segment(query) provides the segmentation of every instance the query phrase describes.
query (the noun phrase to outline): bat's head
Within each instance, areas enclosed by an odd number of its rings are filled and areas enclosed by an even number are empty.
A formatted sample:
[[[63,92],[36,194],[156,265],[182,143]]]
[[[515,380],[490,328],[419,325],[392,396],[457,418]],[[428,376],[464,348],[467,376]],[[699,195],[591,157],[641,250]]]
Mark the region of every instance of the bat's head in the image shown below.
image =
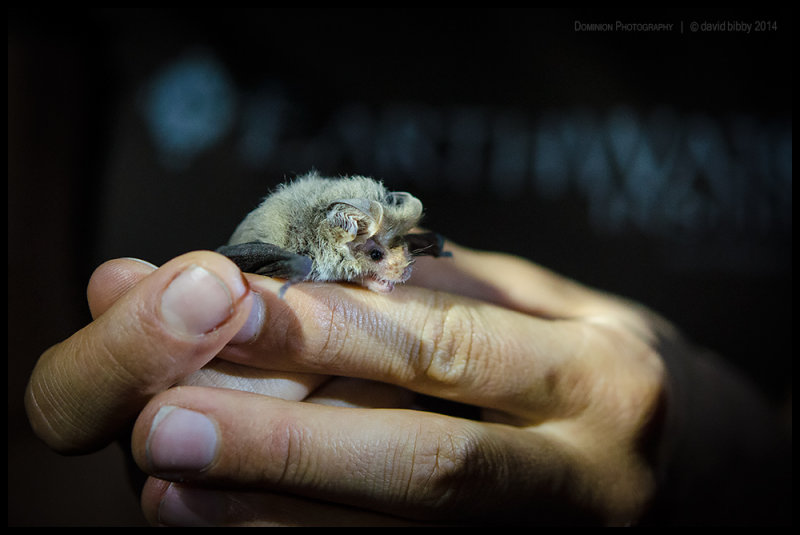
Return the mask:
[[[353,256],[360,265],[361,277],[356,281],[371,290],[381,293],[391,292],[396,284],[405,282],[410,277],[413,260],[405,243],[399,243],[393,246],[382,243],[376,239],[370,238],[364,244],[353,247]]]
[[[329,205],[326,219],[335,234],[339,243],[338,251],[342,256],[341,266],[343,273],[336,278],[356,282],[374,291],[384,293],[391,292],[396,284],[405,282],[410,277],[413,260],[404,236],[420,221],[423,206],[419,200],[407,193],[389,193],[379,201],[366,199],[345,199],[335,201]]]

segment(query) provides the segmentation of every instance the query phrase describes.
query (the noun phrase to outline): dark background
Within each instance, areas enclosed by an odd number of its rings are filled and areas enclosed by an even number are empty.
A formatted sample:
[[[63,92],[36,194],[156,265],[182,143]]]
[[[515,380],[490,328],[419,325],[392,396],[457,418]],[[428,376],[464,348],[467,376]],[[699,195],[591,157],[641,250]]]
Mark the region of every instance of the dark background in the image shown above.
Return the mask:
[[[641,301],[671,319],[695,341],[716,351],[753,380],[771,402],[791,410],[791,204],[792,17],[779,10],[636,11],[582,10],[43,10],[9,10],[8,101],[8,434],[9,525],[129,525],[142,523],[136,496],[127,488],[120,450],[114,446],[88,457],[64,458],[50,452],[30,433],[21,402],[26,380],[40,352],[89,322],[84,292],[91,271],[105,259],[129,255],[159,263],[188,250],[223,244],[241,217],[279,181],[315,169],[326,175],[363,174],[382,178],[391,189],[412,191],[426,206],[425,224],[464,245],[519,254],[585,283]],[[585,24],[671,23],[672,31],[590,31]],[[761,32],[732,31],[731,21],[768,21]],[[710,31],[690,31],[694,21]]]

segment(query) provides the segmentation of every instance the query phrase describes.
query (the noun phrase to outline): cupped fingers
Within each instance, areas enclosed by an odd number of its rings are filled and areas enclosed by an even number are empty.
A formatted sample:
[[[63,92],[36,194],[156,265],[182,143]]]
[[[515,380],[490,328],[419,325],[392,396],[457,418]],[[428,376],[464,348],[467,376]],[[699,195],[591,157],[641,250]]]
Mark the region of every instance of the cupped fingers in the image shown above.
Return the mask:
[[[138,420],[133,433],[133,455],[140,467],[155,477],[206,487],[254,490],[288,494],[322,502],[421,521],[466,522],[524,522],[544,519],[556,511],[580,512],[576,489],[581,482],[578,457],[554,435],[406,410],[356,409],[286,401],[235,391],[182,387],[162,393],[149,404]]]

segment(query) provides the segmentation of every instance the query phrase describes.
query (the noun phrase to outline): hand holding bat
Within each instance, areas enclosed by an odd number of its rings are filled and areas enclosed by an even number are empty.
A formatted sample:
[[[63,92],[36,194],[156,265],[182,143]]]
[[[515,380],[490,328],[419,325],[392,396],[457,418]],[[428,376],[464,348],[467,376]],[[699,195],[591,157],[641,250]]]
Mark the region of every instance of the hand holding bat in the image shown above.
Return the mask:
[[[453,260],[425,262],[411,281],[473,293],[471,298],[407,285],[387,296],[336,285],[303,285],[279,299],[281,283],[254,274],[242,279],[236,267],[221,256],[203,251],[175,259],[157,270],[127,259],[101,267],[89,289],[96,322],[45,354],[31,381],[29,409],[40,434],[58,450],[87,451],[112,440],[141,409],[131,442],[135,459],[152,477],[145,487],[142,504],[149,519],[164,523],[354,523],[594,521],[623,524],[639,517],[654,489],[654,468],[643,445],[662,401],[663,369],[651,342],[656,323],[638,308],[590,291],[517,259],[456,249]],[[168,387],[189,378],[214,357],[219,361],[251,373],[238,375],[239,390],[200,386]],[[410,391],[477,406],[480,419],[466,419],[413,409]],[[395,389],[388,409],[362,408],[369,389]],[[216,312],[208,317],[191,304],[194,284],[207,285],[204,310]],[[261,385],[274,385],[288,401],[262,394]],[[93,347],[117,356],[104,361]],[[121,324],[140,325],[135,329],[120,329]]]
[[[660,342],[683,343],[670,325],[641,306],[591,290],[521,259],[451,247],[453,259],[418,258],[410,283],[387,295],[334,284],[301,284],[283,296],[284,283],[257,274],[244,274],[223,255],[203,251],[181,256],[158,268],[129,259],[112,261],[97,269],[87,290],[94,322],[44,353],[31,377],[25,402],[35,431],[56,451],[85,454],[113,441],[136,419],[131,446],[136,463],[150,476],[142,495],[142,509],[152,523],[238,525],[388,525],[446,523],[630,523],[642,518],[657,490],[661,455],[671,438],[661,424],[669,407]],[[467,418],[424,410],[416,402],[420,394],[475,407],[477,415]]]

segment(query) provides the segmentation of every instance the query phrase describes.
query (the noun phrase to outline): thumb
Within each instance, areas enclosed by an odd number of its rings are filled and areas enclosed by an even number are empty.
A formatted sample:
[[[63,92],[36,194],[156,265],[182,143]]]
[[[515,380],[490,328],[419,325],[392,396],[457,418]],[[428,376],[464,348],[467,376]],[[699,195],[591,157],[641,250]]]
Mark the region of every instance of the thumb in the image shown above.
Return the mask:
[[[81,453],[98,449],[114,439],[123,427],[131,421],[151,397],[201,367],[215,356],[245,324],[252,306],[253,296],[245,279],[234,263],[215,253],[202,251],[190,253],[174,259],[141,280],[91,323],[64,341],[50,348],[41,356],[34,369],[25,394],[25,407],[34,432],[52,448],[63,453]]]

